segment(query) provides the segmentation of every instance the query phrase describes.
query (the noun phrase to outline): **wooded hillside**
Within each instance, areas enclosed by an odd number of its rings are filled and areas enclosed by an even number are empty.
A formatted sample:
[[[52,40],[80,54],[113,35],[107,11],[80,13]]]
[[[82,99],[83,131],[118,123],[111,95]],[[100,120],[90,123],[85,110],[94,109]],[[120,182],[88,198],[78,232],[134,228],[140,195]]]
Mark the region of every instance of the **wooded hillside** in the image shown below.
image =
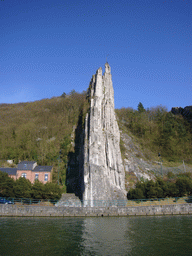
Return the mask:
[[[73,128],[77,123],[80,114],[86,101],[85,93],[80,94],[72,90],[69,95],[64,94],[60,97],[54,97],[50,99],[45,99],[38,101],[26,103],[10,104],[0,104],[0,166],[8,159],[13,159],[16,165],[21,160],[33,160],[37,161],[38,165],[52,165],[54,169],[53,181],[57,181],[57,177],[58,163],[60,166],[60,181],[64,186],[66,178],[67,155],[70,150],[72,150],[71,139]]]
[[[147,159],[151,160],[159,155],[164,159],[169,162],[180,162],[184,160],[187,163],[192,164],[192,133],[190,123],[181,115],[175,115],[172,113],[167,111],[166,107],[160,106],[154,107],[146,110],[138,105],[138,110],[134,110],[130,108],[117,109],[116,112],[119,119],[119,123],[125,128],[123,132],[131,132],[138,140],[143,150],[143,152]]]
[[[66,174],[69,153],[74,151],[74,145],[72,135],[73,133],[75,137],[75,129],[81,116],[83,121],[85,113],[88,109],[88,102],[86,98],[86,93],[78,93],[73,90],[69,95],[64,94],[60,97],[55,97],[34,102],[13,104],[0,104],[0,166],[5,166],[6,160],[13,159],[15,165],[21,160],[37,161],[38,165],[51,165],[54,167],[53,178],[53,182],[57,182],[59,177],[59,183],[65,187],[66,185]],[[123,132],[132,134],[137,138],[146,157],[150,160],[160,152],[162,158],[168,161],[174,162],[184,160],[187,164],[192,164],[192,137],[191,128],[188,122],[180,115],[175,115],[167,111],[165,107],[159,106],[146,110],[140,104],[137,111],[130,108],[117,109],[116,112],[119,122],[124,128]]]

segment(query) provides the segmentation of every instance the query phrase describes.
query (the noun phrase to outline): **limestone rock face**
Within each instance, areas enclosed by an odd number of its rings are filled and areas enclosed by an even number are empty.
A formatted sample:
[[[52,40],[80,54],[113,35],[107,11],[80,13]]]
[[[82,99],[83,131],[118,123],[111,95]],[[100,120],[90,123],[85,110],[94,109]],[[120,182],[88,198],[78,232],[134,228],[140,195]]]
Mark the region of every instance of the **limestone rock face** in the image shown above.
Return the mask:
[[[82,206],[81,203],[80,199],[76,196],[74,195],[76,194],[64,193],[61,198],[55,205],[57,207],[80,207]]]
[[[100,67],[92,78],[88,91],[88,95],[90,100],[90,107],[89,111],[86,115],[85,122],[84,142],[83,171],[82,198],[85,206],[91,202],[90,206],[94,206],[96,200],[126,200],[125,181],[125,174],[120,151],[120,134],[114,109],[114,93],[110,67],[107,62],[105,65],[105,72],[102,76],[102,70]]]

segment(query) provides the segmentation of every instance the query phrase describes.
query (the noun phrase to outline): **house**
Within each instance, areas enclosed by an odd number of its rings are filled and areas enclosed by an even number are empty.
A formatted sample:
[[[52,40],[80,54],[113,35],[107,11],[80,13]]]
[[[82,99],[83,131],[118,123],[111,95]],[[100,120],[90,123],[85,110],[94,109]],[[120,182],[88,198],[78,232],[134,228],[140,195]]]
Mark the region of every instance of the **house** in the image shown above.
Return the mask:
[[[17,168],[0,168],[0,171],[5,172],[11,177],[15,179],[15,180],[21,177],[23,177],[29,180],[30,180],[31,183],[34,183],[36,179],[37,180],[38,180],[44,184],[51,181],[51,175],[53,168],[52,166],[38,166],[36,161],[23,161],[18,164]]]
[[[12,178],[15,180],[16,180],[17,168],[0,168],[0,171],[5,172]]]

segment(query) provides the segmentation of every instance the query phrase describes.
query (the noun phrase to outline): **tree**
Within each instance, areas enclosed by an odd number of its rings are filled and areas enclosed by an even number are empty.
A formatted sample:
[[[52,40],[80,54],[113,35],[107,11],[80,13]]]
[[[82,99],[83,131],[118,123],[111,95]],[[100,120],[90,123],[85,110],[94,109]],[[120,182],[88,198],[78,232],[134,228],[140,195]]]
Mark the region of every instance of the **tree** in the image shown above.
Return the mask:
[[[179,193],[178,194],[179,197],[185,196],[186,194],[190,194],[191,189],[192,185],[192,184],[191,180],[186,177],[179,177],[176,182],[176,186],[178,190]]]
[[[45,199],[60,199],[62,192],[62,191],[59,185],[58,184],[50,183],[49,182],[45,184]]]
[[[41,182],[38,180],[36,180],[32,188],[32,192],[31,195],[32,193],[32,198],[37,199],[44,199],[45,197],[45,185]]]
[[[145,110],[143,105],[140,101],[137,108],[137,109],[139,113],[145,112]]]
[[[130,199],[144,199],[145,197],[141,188],[134,188],[136,189],[131,188],[127,194],[127,198]]]
[[[74,89],[70,91],[70,96],[73,96],[77,93]]]
[[[14,193],[16,198],[31,198],[31,192],[32,186],[31,182],[27,179],[23,177],[19,177],[21,178],[17,179],[14,185]]]
[[[177,197],[179,192],[179,191],[175,183],[170,183],[172,182],[168,183],[168,196],[171,197]]]
[[[149,181],[147,181],[146,188],[146,198],[157,198],[158,192],[158,190],[155,182],[151,180]]]
[[[164,198],[168,195],[169,191],[167,182],[166,182],[162,179],[161,178],[157,178],[156,183],[156,185],[158,189],[157,188],[158,193],[157,197],[160,198]]]
[[[64,98],[66,97],[66,93],[64,91],[62,95],[60,96]]]
[[[14,180],[7,175],[9,174],[2,172],[0,172],[0,196],[3,197],[13,197],[14,195],[13,189],[14,185]]]

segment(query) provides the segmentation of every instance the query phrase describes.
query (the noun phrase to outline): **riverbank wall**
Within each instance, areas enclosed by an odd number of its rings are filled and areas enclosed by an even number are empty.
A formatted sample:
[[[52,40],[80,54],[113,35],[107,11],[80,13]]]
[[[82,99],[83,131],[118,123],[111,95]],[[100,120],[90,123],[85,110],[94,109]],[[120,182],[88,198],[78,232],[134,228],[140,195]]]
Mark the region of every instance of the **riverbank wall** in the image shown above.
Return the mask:
[[[147,206],[125,207],[66,207],[44,206],[33,206],[19,205],[21,206],[15,205],[0,205],[0,217],[6,216],[15,217],[71,217],[78,216],[76,217],[95,216],[103,216],[101,217],[108,216],[138,216],[171,215],[175,215],[192,214],[192,204],[179,204],[175,205],[167,205]]]

